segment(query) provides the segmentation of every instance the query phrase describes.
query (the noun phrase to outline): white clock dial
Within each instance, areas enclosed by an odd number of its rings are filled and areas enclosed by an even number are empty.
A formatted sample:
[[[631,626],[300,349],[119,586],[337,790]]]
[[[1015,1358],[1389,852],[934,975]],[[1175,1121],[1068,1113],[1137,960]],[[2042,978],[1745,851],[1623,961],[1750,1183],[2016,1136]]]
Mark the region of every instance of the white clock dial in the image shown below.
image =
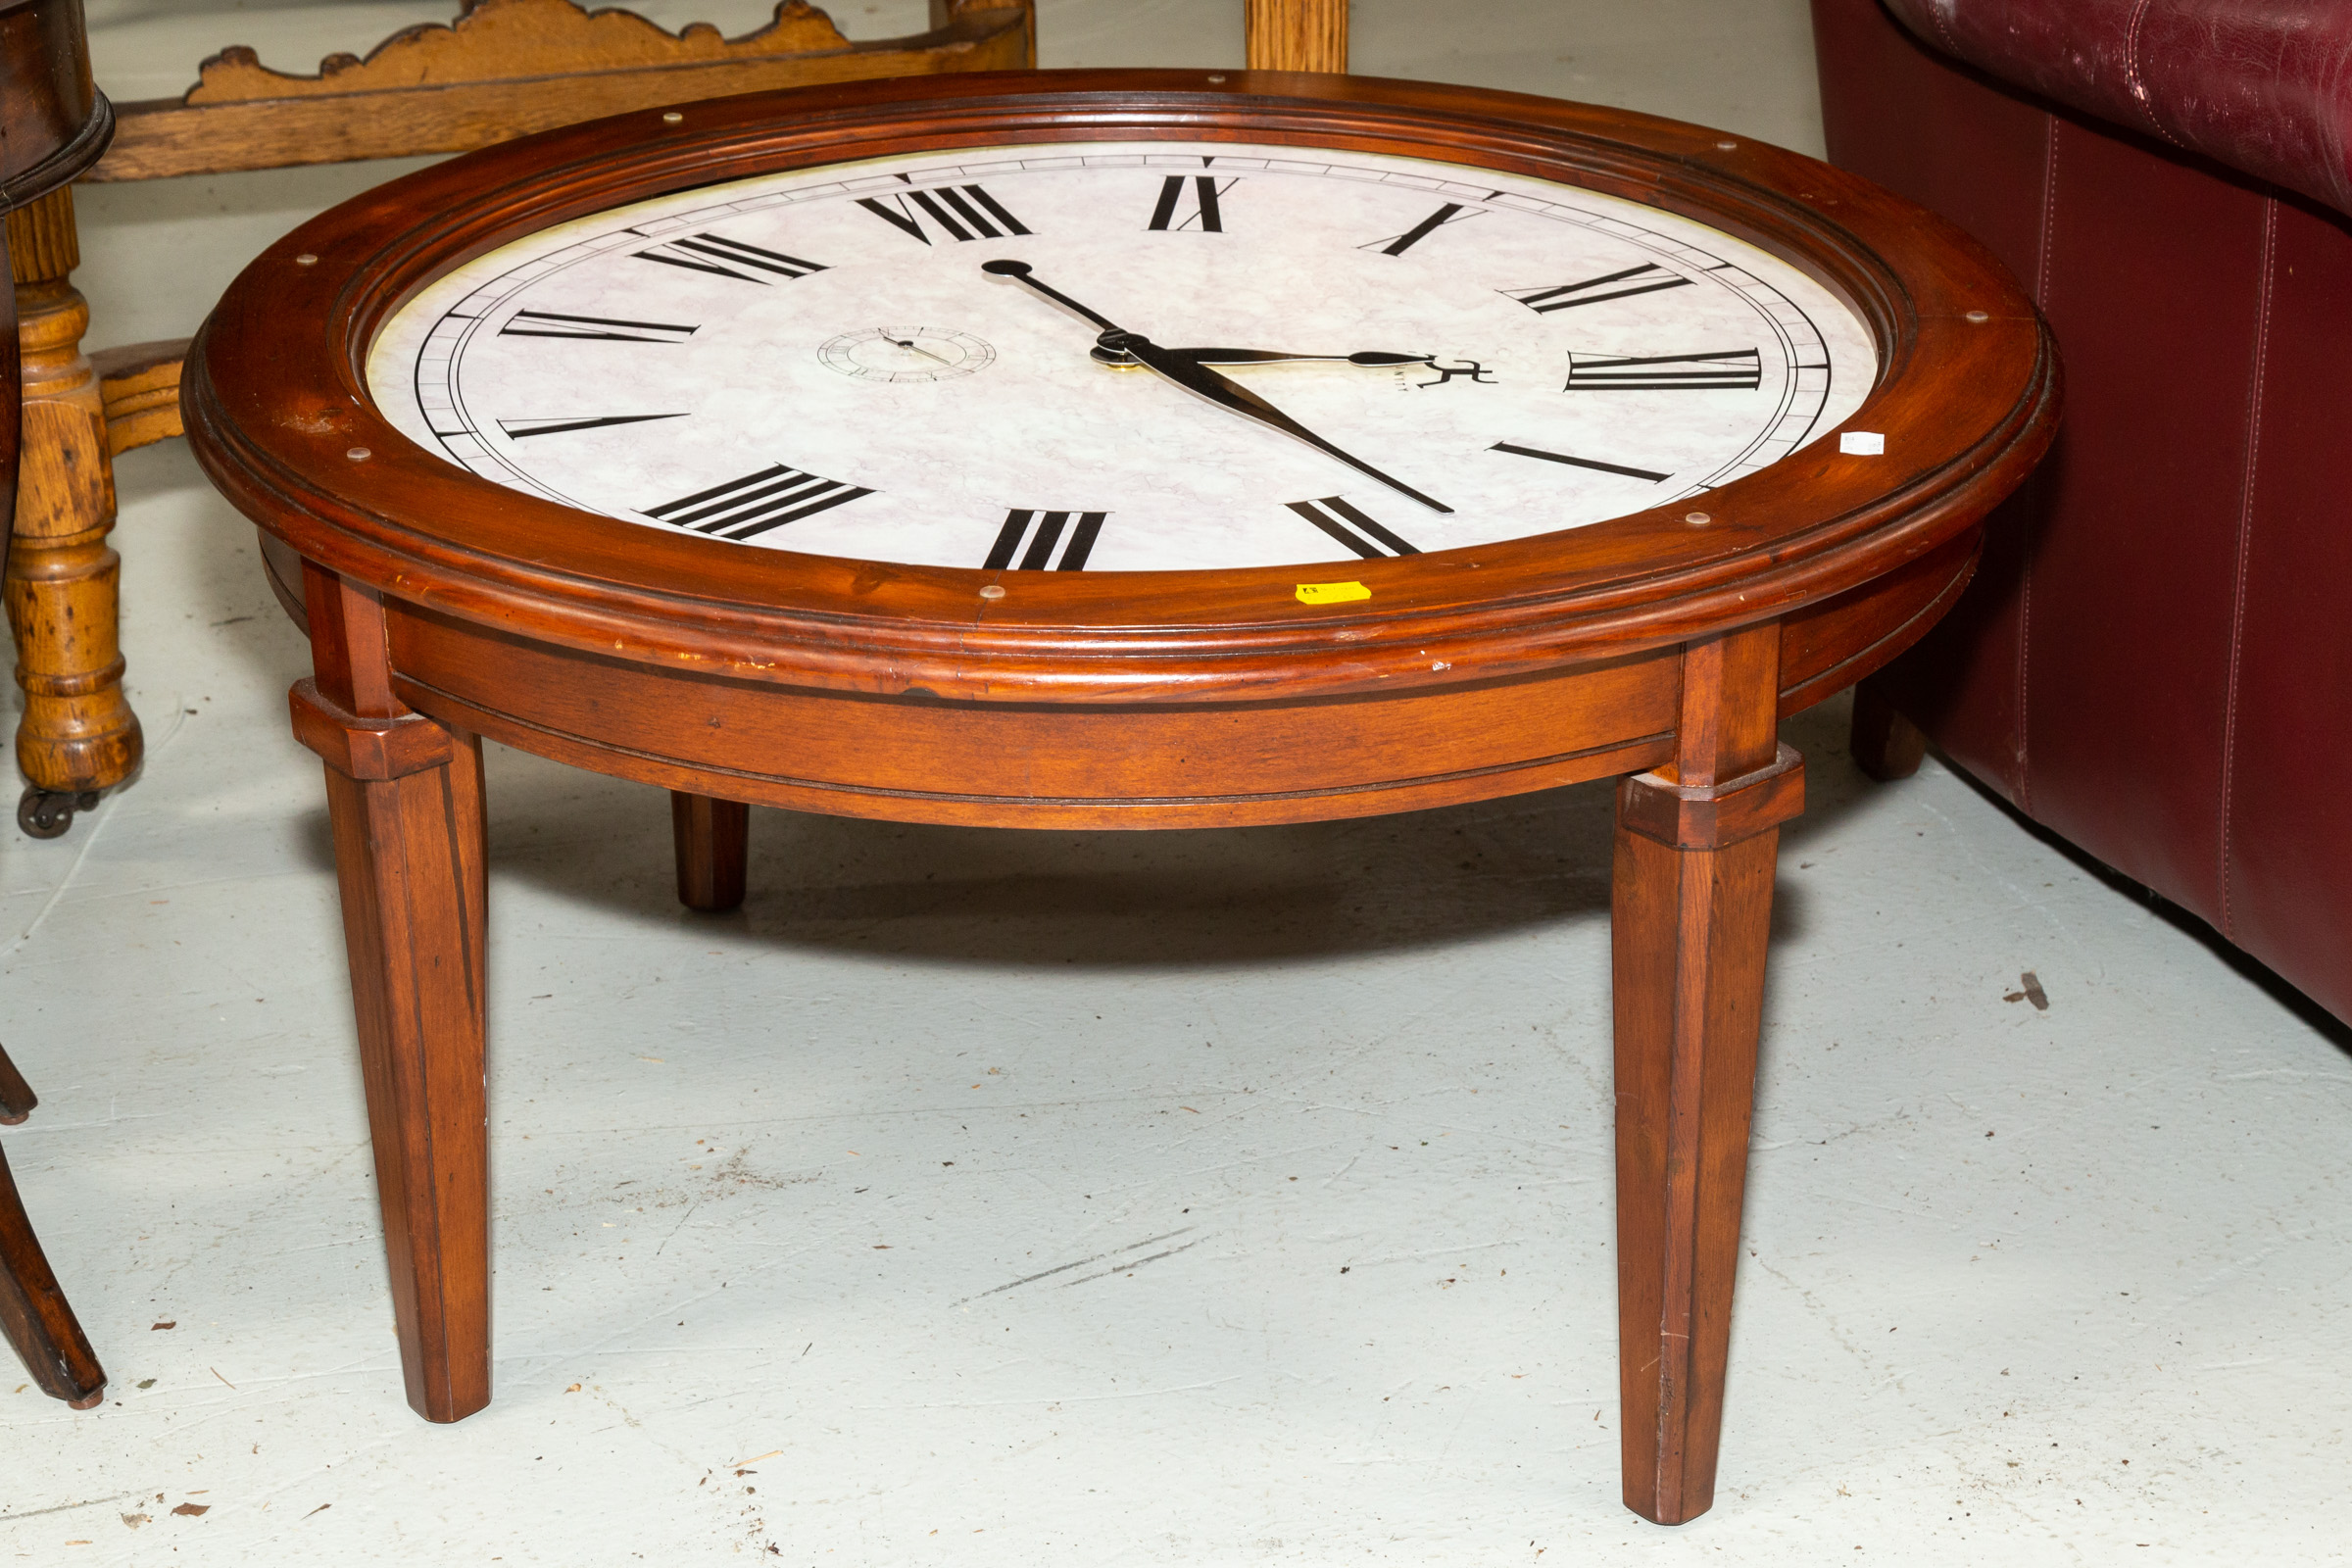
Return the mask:
[[[1249,144],[1146,142],[986,148],[799,171],[673,194],[547,229],[467,263],[407,303],[371,344],[367,372],[378,407],[419,445],[499,483],[644,525],[764,547],[899,563],[1007,569],[1178,569],[1331,562],[1471,546],[1594,522],[1716,488],[1832,431],[1860,405],[1879,371],[1871,331],[1841,301],[1786,262],[1700,222],[1575,187],[1421,160]]]

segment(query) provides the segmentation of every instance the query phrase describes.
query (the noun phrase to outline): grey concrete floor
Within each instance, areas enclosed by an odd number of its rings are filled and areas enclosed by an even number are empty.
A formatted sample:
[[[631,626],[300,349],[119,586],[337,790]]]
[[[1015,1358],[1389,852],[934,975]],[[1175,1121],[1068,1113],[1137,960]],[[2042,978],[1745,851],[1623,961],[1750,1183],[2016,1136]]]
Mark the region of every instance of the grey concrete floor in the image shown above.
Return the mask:
[[[1841,703],[1788,726],[1811,760],[1811,810],[1786,838],[1718,1507],[1678,1531],[1640,1523],[1616,1499],[1604,789],[1350,824],[1138,836],[966,832],[757,813],[749,906],[711,919],[673,905],[662,795],[496,749],[490,760],[498,1402],[454,1429],[420,1423],[400,1399],[318,766],[286,734],[283,694],[306,653],[261,583],[251,535],[174,443],[121,465],[128,690],[149,730],[146,773],[56,843],[12,839],[0,860],[0,1031],[45,1101],[5,1149],[114,1385],[85,1415],[0,1379],[0,1555],[44,1563],[2151,1563],[2344,1560],[2352,1076],[2343,1046],[2181,930],[2035,839],[1935,762],[1902,786],[1869,786],[1843,758]],[[1802,6],[1764,0],[1358,0],[1360,68],[1628,102],[1811,148],[1817,136]],[[97,341],[184,332],[247,255],[305,213],[384,173],[383,167],[85,191]],[[438,3],[270,6],[91,0],[103,79],[124,98],[172,91],[205,49],[241,38],[286,67],[444,12]],[[1048,62],[1235,63],[1239,7],[1222,0],[1048,0]],[[678,0],[647,11],[749,25],[764,6]],[[845,6],[854,32],[904,30],[914,5]],[[2007,1001],[2032,969],[2050,1005]]]

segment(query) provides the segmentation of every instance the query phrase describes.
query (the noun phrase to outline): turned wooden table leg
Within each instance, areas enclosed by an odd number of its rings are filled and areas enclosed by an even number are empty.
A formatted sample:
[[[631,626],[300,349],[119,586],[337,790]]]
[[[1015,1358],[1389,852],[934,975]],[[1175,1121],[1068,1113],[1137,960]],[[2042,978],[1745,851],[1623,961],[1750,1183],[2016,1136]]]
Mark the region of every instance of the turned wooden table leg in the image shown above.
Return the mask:
[[[719,912],[739,907],[747,894],[749,805],[673,791],[671,796],[678,898],[686,906],[700,911]]]
[[[1926,735],[1897,710],[1875,678],[1866,678],[1854,688],[1849,749],[1856,765],[1869,777],[1884,783],[1913,776],[1925,758]]]
[[[92,1408],[103,1399],[106,1376],[57,1282],[24,1208],[4,1153],[0,1153],[0,1329],[38,1387],[78,1410]],[[0,1048],[0,1123],[22,1123],[37,1104],[35,1097],[6,1054]]]
[[[484,815],[479,740],[407,710],[392,694],[381,603],[373,593],[311,565],[304,582],[316,675],[295,685],[291,699],[295,734],[323,758],[379,1196],[409,1402],[429,1421],[452,1422],[482,1408],[490,1398],[488,1197],[484,1069]]]
[[[1629,1508],[1660,1524],[1683,1523],[1712,1505],[1779,825],[1802,809],[1802,761],[1777,739],[1779,626],[1768,623],[1687,649],[1677,757],[1667,768],[1622,780],[1617,798],[1613,920],[1623,1495]]]
[[[7,217],[23,356],[23,448],[14,551],[7,571],[6,598],[26,707],[16,737],[19,763],[31,784],[19,810],[21,826],[37,838],[65,833],[74,814],[136,770],[144,749],[140,728],[122,694],[118,629],[119,556],[105,542],[115,523],[116,499],[99,379],[79,345],[88,321],[87,305],[68,279],[78,259],[71,186],[63,187]]]

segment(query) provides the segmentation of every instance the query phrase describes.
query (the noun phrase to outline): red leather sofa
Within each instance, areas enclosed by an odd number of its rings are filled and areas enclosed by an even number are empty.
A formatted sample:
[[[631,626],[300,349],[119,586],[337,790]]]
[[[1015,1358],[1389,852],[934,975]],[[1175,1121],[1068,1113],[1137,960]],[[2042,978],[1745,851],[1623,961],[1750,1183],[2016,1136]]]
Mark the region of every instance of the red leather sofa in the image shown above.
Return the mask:
[[[2019,810],[2201,918],[2340,1019],[2352,1021],[2352,2],[2321,0],[1812,0],[1830,159],[1948,216],[1991,246],[2030,288],[2052,324],[2067,366],[2067,421],[2047,465],[1993,519],[1978,575],[1953,614],[1857,696],[1856,760],[1899,773],[1904,718]]]

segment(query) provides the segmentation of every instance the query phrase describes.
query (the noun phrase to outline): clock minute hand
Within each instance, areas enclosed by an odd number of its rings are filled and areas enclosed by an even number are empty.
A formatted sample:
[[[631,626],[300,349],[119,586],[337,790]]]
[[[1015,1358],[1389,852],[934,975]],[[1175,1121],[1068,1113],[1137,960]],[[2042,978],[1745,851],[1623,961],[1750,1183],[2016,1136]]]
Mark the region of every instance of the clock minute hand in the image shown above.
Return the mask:
[[[1121,350],[1147,368],[1208,400],[1295,437],[1373,478],[1384,485],[1444,514],[1453,510],[1347,452],[1313,432],[1254,393],[1200,364],[1132,333],[1106,334],[1102,346]]]
[[[1343,355],[1298,354],[1280,351],[1215,347],[1209,348],[1172,348],[1163,352],[1198,365],[1240,365],[1315,362],[1342,363],[1362,367],[1382,368],[1432,364],[1436,356],[1373,351]],[[1091,357],[1103,364],[1124,365],[1137,363],[1128,354],[1099,345]]]

